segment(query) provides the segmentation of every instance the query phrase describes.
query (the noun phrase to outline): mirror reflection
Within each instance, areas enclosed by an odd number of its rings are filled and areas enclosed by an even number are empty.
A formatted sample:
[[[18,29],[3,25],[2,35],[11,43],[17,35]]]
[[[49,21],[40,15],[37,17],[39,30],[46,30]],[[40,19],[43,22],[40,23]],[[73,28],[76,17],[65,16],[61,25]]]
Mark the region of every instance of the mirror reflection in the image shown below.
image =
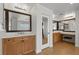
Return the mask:
[[[8,25],[7,28],[8,26],[7,30],[10,31],[31,31],[31,15],[18,12],[7,10],[5,10],[5,12],[6,18],[5,16],[6,20],[6,25]]]
[[[48,18],[46,17],[42,17],[42,40],[43,44],[49,43],[48,42]]]

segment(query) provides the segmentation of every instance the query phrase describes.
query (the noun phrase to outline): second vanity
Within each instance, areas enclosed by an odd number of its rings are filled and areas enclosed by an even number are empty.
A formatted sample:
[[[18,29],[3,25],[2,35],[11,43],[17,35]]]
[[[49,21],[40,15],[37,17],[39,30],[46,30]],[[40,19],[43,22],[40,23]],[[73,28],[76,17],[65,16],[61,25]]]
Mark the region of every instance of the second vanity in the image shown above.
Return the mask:
[[[59,31],[55,31],[53,32],[54,40],[55,41],[57,42],[61,40],[62,41],[70,42],[71,43],[75,43],[75,32],[67,32]],[[55,34],[56,34],[56,35],[55,36]],[[55,39],[55,37],[56,37],[56,38]]]
[[[63,40],[68,42],[75,43],[75,32],[62,32],[63,38]]]
[[[2,43],[3,47],[3,54],[6,55],[19,55],[30,54],[34,54],[35,52],[35,35],[17,35],[19,36],[14,35],[16,36],[11,37],[13,36],[9,37],[7,36],[3,37]]]

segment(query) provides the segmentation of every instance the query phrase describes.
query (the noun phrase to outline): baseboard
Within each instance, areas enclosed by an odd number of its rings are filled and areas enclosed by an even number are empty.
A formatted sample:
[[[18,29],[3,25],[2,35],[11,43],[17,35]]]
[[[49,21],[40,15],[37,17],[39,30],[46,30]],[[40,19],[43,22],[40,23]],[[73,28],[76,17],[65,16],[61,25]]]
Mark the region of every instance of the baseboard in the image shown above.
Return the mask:
[[[42,44],[42,49],[48,48],[50,46],[48,44],[44,44],[43,46]]]

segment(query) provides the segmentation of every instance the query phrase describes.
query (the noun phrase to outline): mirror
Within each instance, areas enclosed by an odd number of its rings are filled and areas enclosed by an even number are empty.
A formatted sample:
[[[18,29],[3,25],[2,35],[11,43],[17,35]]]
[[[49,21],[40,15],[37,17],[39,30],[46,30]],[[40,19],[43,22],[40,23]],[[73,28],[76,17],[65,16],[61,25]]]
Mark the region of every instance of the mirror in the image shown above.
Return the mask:
[[[53,21],[53,31],[56,30],[57,30],[57,22]]]
[[[43,16],[42,19],[42,44],[44,44],[48,43],[48,18]]]
[[[69,24],[64,24],[64,31],[68,31],[69,29]]]
[[[75,31],[75,27],[76,27],[75,23],[75,19],[70,20],[64,21],[63,22],[64,31],[76,32]]]
[[[31,16],[32,15],[23,13],[10,10],[4,9],[5,17],[6,25],[5,23],[6,27],[6,31],[9,32],[14,32],[27,31],[31,31]]]
[[[55,21],[54,19],[53,24],[53,31],[63,31],[63,25],[61,21]]]

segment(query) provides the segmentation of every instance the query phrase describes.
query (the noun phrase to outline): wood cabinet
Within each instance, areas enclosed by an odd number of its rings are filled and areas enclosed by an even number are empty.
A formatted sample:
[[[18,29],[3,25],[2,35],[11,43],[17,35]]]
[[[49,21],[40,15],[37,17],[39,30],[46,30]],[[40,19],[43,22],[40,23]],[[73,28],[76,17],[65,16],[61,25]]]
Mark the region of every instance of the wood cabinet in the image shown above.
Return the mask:
[[[26,37],[22,40],[24,41],[23,44],[23,53],[25,54],[31,52],[35,50],[35,41],[33,36],[28,36],[26,39]]]
[[[56,32],[54,33],[53,34],[53,39],[54,43],[58,42],[63,40],[63,37],[61,33],[60,32]]]
[[[35,50],[35,36],[25,36],[21,37],[17,37],[9,38],[4,38],[3,41],[3,54],[6,55],[18,55],[27,54],[31,53],[32,54],[31,52],[33,52],[34,54]]]

